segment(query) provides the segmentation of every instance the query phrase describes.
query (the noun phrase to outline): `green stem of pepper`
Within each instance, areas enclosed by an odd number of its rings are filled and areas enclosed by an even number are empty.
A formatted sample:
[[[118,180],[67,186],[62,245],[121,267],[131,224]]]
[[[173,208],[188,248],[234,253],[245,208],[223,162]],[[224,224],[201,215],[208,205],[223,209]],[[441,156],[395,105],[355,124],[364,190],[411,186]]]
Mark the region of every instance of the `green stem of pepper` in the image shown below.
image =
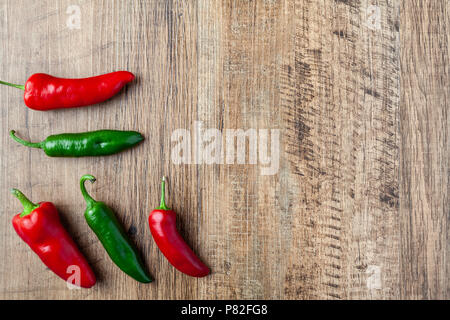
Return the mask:
[[[25,90],[25,86],[23,85],[14,84],[7,82],[1,81],[0,79],[0,84],[1,84],[13,87],[20,89]]]
[[[13,188],[12,190],[11,188],[11,193],[20,201],[24,208],[23,212],[20,215],[20,217],[23,217],[29,214],[34,210],[40,207],[39,206],[38,204],[35,204],[28,199],[20,190]]]
[[[155,209],[162,210],[169,210],[171,209],[167,207],[165,201],[165,176],[163,176],[161,182],[161,199],[160,206]]]
[[[85,181],[88,180],[93,183],[94,181],[95,183],[96,179],[94,176],[87,174],[85,176],[84,174],[80,180],[80,186],[81,192],[86,202],[88,207],[94,205],[96,202],[88,193],[85,188]]]
[[[38,148],[42,148],[42,147],[41,143],[34,143],[27,141],[24,140],[20,138],[15,135],[15,131],[13,130],[10,131],[10,136],[17,142],[28,147]]]

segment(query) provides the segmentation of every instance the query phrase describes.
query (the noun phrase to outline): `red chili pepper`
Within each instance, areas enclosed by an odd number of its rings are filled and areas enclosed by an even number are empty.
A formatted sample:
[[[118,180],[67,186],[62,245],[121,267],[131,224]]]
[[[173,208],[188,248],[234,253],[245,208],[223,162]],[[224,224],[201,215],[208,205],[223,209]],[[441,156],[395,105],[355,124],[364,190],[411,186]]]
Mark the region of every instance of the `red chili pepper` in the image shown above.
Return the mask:
[[[30,108],[36,110],[45,111],[53,109],[79,107],[96,104],[104,101],[116,95],[122,88],[126,84],[136,78],[132,73],[125,71],[119,71],[88,78],[74,79],[67,79],[54,77],[50,75],[41,73],[33,74],[27,81],[24,86],[1,81],[0,84],[11,86],[24,90],[24,100],[26,105]]]
[[[149,224],[152,235],[159,248],[172,265],[180,271],[190,276],[197,277],[203,277],[209,274],[210,270],[195,254],[185,242],[176,229],[176,216],[175,212],[168,208],[165,203],[165,178],[163,177],[162,181],[161,202],[160,207],[154,209],[149,216]]]
[[[61,278],[67,281],[72,276],[79,272],[79,284],[81,287],[88,288],[92,287],[96,282],[95,276],[87,261],[77,247],[75,243],[61,224],[57,210],[51,202],[42,202],[38,204],[32,203],[23,193],[16,189],[10,190],[21,202],[24,207],[24,211],[13,218],[12,223],[17,233],[41,259],[45,265]],[[76,282],[71,284],[78,285]]]

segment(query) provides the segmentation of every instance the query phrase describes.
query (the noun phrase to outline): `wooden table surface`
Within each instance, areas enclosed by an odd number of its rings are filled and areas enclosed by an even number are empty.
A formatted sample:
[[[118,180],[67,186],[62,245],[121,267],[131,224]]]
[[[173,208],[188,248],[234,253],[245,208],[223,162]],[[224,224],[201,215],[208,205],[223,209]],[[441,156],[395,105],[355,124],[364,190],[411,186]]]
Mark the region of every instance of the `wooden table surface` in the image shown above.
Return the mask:
[[[138,75],[136,80],[112,100],[90,108],[37,112],[24,107],[22,93],[17,88],[0,87],[1,201],[2,205],[0,222],[0,299],[450,299],[450,261],[449,229],[449,1],[277,0],[239,1],[45,1],[5,0],[0,3],[0,79],[23,84],[32,73],[43,72],[63,77],[85,77],[123,69]],[[51,200],[59,208],[63,222],[91,263],[98,277],[98,284],[90,290],[72,290],[45,267],[13,231],[11,217],[21,211],[20,203],[9,194],[8,188],[18,187],[35,201]],[[140,285],[115,267],[83,218],[85,205],[78,186],[80,176],[90,172],[99,180],[88,187],[93,196],[113,208],[142,253],[144,260],[156,282]],[[41,150],[25,148],[9,139],[8,131],[14,129],[24,138],[38,141],[51,134],[109,128],[139,130],[147,139],[137,147],[117,155],[102,158],[49,158]],[[218,129],[223,134],[223,146],[229,129],[256,130],[260,142],[265,128],[277,140],[258,145],[259,150],[249,151],[245,163],[177,164],[172,155],[179,143],[173,138],[179,128],[195,133],[200,123],[204,129]],[[190,278],[173,269],[153,242],[147,223],[148,212],[159,204],[161,175],[168,176],[168,204],[178,212],[180,233],[214,272],[204,279]],[[262,174],[266,167],[260,145],[273,151],[274,174]]]

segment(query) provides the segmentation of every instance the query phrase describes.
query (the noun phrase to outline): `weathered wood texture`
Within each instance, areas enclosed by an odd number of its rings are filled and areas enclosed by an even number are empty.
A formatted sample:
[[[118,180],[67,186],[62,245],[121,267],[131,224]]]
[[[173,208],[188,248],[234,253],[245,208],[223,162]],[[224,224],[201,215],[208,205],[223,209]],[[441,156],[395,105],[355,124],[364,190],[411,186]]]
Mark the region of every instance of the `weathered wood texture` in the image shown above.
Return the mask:
[[[400,145],[401,155],[400,188],[401,254],[401,297],[421,299],[428,298],[441,299],[450,299],[450,251],[449,232],[450,228],[449,185],[450,166],[449,168],[450,148],[448,132],[450,125],[448,114],[450,102],[449,85],[449,22],[450,14],[448,1],[416,1],[403,2],[402,9],[403,13],[401,21],[402,30],[401,43],[401,89],[400,123],[401,141]]]
[[[81,1],[5,1],[0,2],[0,79],[22,84],[31,73],[41,72],[70,77],[81,77],[122,69],[137,73],[137,80],[113,100],[91,108],[48,112],[31,111],[24,106],[20,90],[0,87],[1,185],[0,258],[0,298],[83,299],[211,299],[259,298],[272,299],[336,299],[449,298],[449,258],[448,31],[448,1],[285,0],[245,1]],[[91,290],[70,290],[44,266],[14,232],[10,220],[20,209],[19,203],[7,192],[10,187],[19,187],[34,200],[48,200],[57,204],[66,225],[99,275],[99,283]],[[261,162],[243,164],[177,164],[172,161],[172,132],[181,128],[195,132],[194,121],[202,121],[203,129],[216,128],[225,134],[228,129],[280,129],[280,164],[275,175],[261,175]],[[93,196],[110,204],[131,234],[156,281],[147,285],[138,284],[115,267],[83,219],[84,203],[78,188],[78,178],[88,172],[99,179],[90,189]],[[148,137],[143,144],[127,152],[104,158],[60,159],[46,157],[42,151],[17,145],[8,136],[8,130],[16,129],[22,137],[37,141],[55,133],[91,130],[100,128],[135,129]],[[189,278],[173,269],[154,244],[147,225],[148,212],[159,203],[159,178],[164,174],[169,177],[168,204],[178,212],[181,233],[213,270],[213,275],[202,279]],[[68,6],[77,4],[81,10],[80,30],[67,27]]]

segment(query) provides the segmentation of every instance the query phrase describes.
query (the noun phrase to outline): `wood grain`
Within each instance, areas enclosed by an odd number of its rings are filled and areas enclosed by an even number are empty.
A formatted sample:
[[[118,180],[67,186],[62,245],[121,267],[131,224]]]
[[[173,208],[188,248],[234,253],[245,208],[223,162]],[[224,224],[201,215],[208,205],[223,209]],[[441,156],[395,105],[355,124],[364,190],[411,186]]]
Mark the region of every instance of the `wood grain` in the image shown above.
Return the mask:
[[[0,87],[1,184],[0,200],[3,205],[0,227],[0,299],[445,299],[449,299],[449,247],[448,41],[449,9],[446,1],[291,0],[155,1],[7,0],[0,3],[0,79],[22,84],[33,72],[44,72],[65,77],[82,77],[123,69],[134,72],[138,78],[114,99],[94,107],[40,113],[25,108],[20,90]],[[36,201],[50,200],[59,208],[64,222],[99,276],[99,283],[91,290],[68,290],[63,282],[50,272],[16,235],[9,220],[20,210],[18,202],[7,191],[16,186]],[[171,159],[173,131],[186,128],[193,134],[199,120],[205,129],[218,129],[223,135],[223,145],[229,129],[280,129],[280,163],[276,175],[261,175],[261,163],[248,164],[252,151],[246,151],[247,164],[176,164]],[[78,179],[87,172],[99,179],[90,188],[91,194],[113,208],[135,242],[156,282],[146,285],[135,282],[113,264],[83,219],[84,202],[78,188]],[[127,152],[104,158],[63,159],[47,158],[42,151],[19,146],[7,136],[11,128],[34,142],[56,133],[93,130],[103,128],[140,130],[147,138],[144,143]],[[180,233],[214,272],[208,277],[194,280],[171,267],[152,240],[147,223],[148,212],[159,203],[159,180],[162,175],[168,176],[168,205],[178,212]],[[81,29],[70,29],[66,23],[70,4],[81,8]]]
[[[450,98],[449,93],[449,9],[448,2],[430,2],[412,1],[403,4],[402,10],[406,13],[402,18],[403,36],[401,40],[402,90],[400,127],[402,132],[401,147],[401,204],[400,208],[402,253],[401,260],[401,297],[418,299],[449,299],[450,289],[449,277],[450,265],[449,255],[450,251],[449,233],[450,227],[449,192],[449,156],[450,156],[448,131],[450,126],[448,115]]]

